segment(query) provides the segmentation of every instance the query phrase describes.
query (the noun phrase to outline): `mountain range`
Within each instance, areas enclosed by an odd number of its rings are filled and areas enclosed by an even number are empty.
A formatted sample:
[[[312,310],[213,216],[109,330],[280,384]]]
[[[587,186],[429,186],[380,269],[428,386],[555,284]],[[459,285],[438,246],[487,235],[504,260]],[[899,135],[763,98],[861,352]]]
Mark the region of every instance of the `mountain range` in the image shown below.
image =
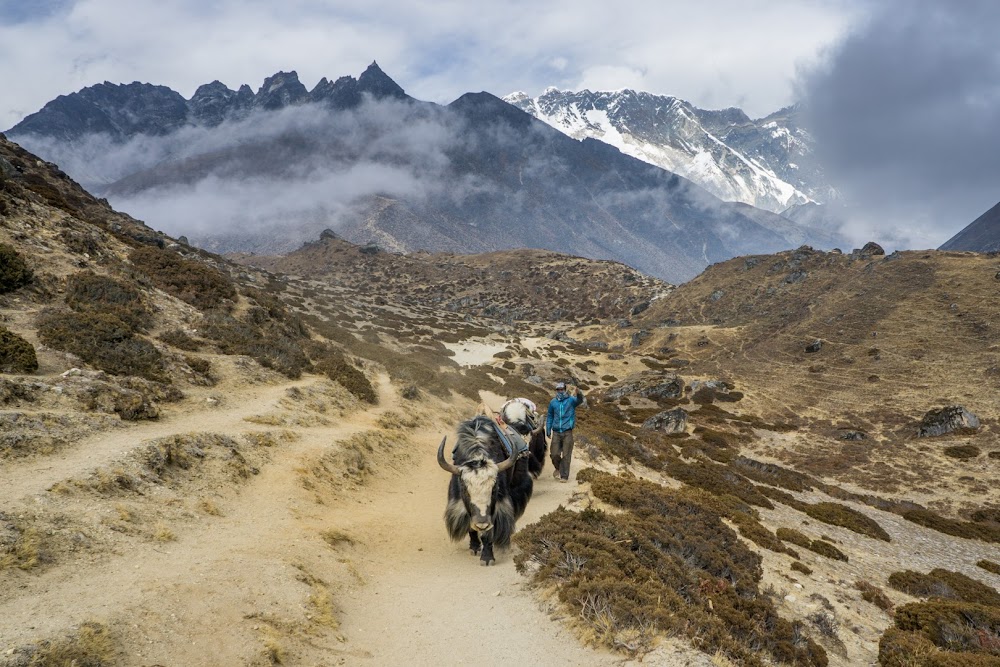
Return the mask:
[[[414,100],[374,63],[357,78],[322,79],[310,92],[292,71],[269,76],[255,94],[246,84],[234,91],[217,81],[200,87],[189,101],[168,88],[146,84],[100,84],[54,100],[10,130],[8,136],[64,169],[90,189],[159,228],[216,251],[288,252],[330,227],[352,242],[373,243],[393,251],[479,252],[521,247],[536,247],[601,259],[615,259],[673,283],[689,279],[709,264],[742,254],[772,252],[805,244],[831,248],[838,241],[821,230],[807,228],[768,211],[721,200],[687,178],[624,154],[619,148],[590,137],[575,139],[488,93],[470,93],[445,106]],[[726,134],[766,152],[763,140],[738,131],[740,111],[694,113],[705,127],[730,127]],[[776,177],[759,180],[776,204],[809,200]],[[763,178],[767,173],[732,155],[724,159]]]
[[[511,93],[504,100],[575,138],[595,138],[615,146],[625,153],[690,179],[723,200],[742,202],[777,213],[801,204],[828,201],[835,192],[825,181],[822,170],[812,157],[813,139],[802,126],[800,109],[795,105],[753,121],[741,109],[702,110],[681,99],[627,89],[613,92],[567,91],[550,88],[534,99],[522,92]]]

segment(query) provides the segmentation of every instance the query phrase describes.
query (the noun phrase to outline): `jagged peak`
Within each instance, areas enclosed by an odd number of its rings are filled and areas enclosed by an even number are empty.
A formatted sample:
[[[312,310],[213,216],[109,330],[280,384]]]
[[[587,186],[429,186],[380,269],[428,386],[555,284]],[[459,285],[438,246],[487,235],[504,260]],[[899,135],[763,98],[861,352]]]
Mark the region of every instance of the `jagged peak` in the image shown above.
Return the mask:
[[[359,77],[357,81],[360,92],[368,92],[377,98],[391,97],[402,98],[407,97],[404,90],[379,67],[374,60]]]

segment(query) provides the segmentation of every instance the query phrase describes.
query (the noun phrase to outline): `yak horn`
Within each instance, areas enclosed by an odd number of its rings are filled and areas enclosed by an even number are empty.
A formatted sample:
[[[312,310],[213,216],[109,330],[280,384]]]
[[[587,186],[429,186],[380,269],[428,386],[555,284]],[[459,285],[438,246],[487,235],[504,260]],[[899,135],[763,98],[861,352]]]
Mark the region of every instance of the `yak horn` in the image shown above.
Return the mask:
[[[498,472],[503,472],[511,468],[515,463],[518,457],[518,453],[515,447],[512,446],[512,452],[508,459],[498,464]]]
[[[437,456],[438,462],[442,469],[454,475],[460,474],[459,468],[453,464],[446,461],[444,454],[444,449],[447,436],[444,436],[438,449]]]

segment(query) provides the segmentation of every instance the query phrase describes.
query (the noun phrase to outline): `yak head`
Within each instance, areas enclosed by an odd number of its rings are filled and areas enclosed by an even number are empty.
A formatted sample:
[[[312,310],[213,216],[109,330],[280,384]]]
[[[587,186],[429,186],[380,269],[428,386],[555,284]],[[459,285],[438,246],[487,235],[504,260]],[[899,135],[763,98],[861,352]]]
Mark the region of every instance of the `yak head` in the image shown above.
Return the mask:
[[[468,527],[478,532],[488,532],[493,526],[493,515],[496,498],[495,491],[499,475],[514,466],[518,454],[513,451],[507,459],[497,462],[489,455],[488,432],[479,428],[475,433],[475,442],[470,446],[462,447],[463,454],[458,465],[447,461],[444,454],[446,437],[442,439],[437,455],[439,466],[457,478],[462,503],[461,508],[456,502],[454,509],[460,511],[463,506],[468,516]],[[460,434],[460,445],[469,445],[462,442],[462,434]]]

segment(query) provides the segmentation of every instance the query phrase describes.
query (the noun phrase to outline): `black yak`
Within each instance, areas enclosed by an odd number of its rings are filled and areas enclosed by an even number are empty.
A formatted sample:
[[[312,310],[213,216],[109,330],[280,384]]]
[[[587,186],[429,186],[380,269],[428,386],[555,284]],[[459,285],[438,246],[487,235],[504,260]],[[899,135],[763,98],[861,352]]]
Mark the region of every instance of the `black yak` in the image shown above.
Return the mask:
[[[515,528],[515,522],[523,513],[532,493],[533,480],[528,470],[527,458],[518,458],[515,450],[508,454],[497,433],[493,420],[482,415],[460,423],[457,429],[457,442],[452,452],[453,464],[446,461],[444,451],[446,438],[442,440],[438,450],[438,462],[443,469],[452,474],[448,491],[448,501],[444,516],[446,527],[451,538],[457,541],[469,536],[469,548],[473,555],[479,554],[482,566],[495,562],[494,547],[507,548]]]

